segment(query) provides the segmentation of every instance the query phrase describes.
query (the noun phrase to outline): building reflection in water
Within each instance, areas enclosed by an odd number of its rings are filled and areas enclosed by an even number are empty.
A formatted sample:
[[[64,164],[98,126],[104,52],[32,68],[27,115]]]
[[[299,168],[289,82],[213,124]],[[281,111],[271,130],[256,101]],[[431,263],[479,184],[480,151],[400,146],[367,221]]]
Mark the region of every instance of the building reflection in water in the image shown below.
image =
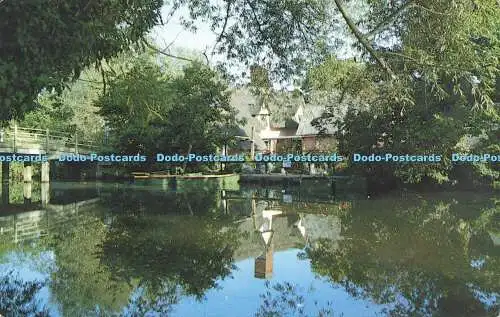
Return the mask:
[[[337,248],[339,243],[342,239],[342,228],[340,218],[334,214],[313,214],[301,212],[289,214],[281,210],[279,202],[275,200],[258,200],[257,196],[254,194],[252,198],[252,215],[253,227],[259,238],[262,248],[259,256],[255,258],[254,271],[254,277],[261,279],[272,279],[274,267],[273,258],[274,252],[295,247],[305,242],[304,247],[316,248],[321,240],[331,242],[333,248]]]
[[[263,223],[258,230],[261,235],[264,247],[264,252],[259,256],[255,260],[255,271],[254,276],[257,278],[261,278],[268,279],[272,277],[273,269],[273,243],[272,241],[274,233],[273,228],[272,230],[273,217],[283,214],[281,210],[262,210]]]
[[[337,246],[338,242],[343,239],[341,235],[342,227],[340,218],[332,215],[320,215],[301,213],[299,216],[299,220],[293,225],[297,228],[304,239],[307,247],[316,248],[319,240],[327,240]]]

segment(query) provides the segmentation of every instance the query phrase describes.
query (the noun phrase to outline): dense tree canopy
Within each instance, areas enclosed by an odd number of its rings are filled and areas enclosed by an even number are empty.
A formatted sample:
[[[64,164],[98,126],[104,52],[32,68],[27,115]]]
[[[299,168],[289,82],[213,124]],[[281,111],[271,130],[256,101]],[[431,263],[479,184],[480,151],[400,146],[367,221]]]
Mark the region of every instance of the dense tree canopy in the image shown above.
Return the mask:
[[[187,28],[195,28],[195,21],[208,21],[217,36],[214,52],[225,54],[224,67],[237,63],[260,66],[250,69],[252,81],[271,91],[271,81],[293,79],[303,83],[305,90],[320,94],[330,109],[318,125],[339,125],[339,148],[345,155],[353,152],[438,153],[448,157],[454,151],[498,151],[500,117],[493,103],[498,97],[500,42],[500,6],[496,0],[471,1],[467,0],[350,0],[296,0],[286,1],[226,0],[217,2],[186,0],[137,0],[124,2],[100,1],[54,3],[46,4],[42,1],[5,1],[0,4],[1,51],[0,56],[0,121],[20,117],[34,107],[34,100],[43,89],[60,91],[68,80],[78,77],[82,69],[110,59],[144,39],[150,29],[161,22],[159,10],[164,4],[173,13],[184,6],[190,14],[181,18]],[[211,79],[219,77],[216,72],[197,64],[186,70],[183,76],[173,76],[157,65],[142,61],[135,68],[117,75],[111,70],[111,78],[103,75],[105,89],[99,103],[111,129],[120,130],[121,139],[114,143],[124,152],[163,149],[183,151],[211,151],[228,141],[227,133],[234,121],[222,83]],[[429,179],[439,182],[453,181],[455,170],[453,164],[447,159],[440,165],[400,165],[389,169],[376,167],[366,169],[366,174],[413,182]],[[476,164],[472,167],[489,181],[499,178],[498,166]],[[68,115],[64,107],[42,110],[61,117]],[[347,117],[338,109],[340,104],[349,108]],[[466,143],[474,139],[474,148]],[[143,129],[147,126],[156,126],[153,130]],[[345,56],[356,57],[347,62]],[[189,125],[190,130],[180,128]]]
[[[355,63],[330,58],[310,71],[306,81],[309,88],[329,92],[338,96],[322,119],[316,123],[320,126],[335,124],[340,127],[337,136],[340,140],[339,149],[344,154],[363,153],[430,154],[434,153],[443,155],[444,159],[441,164],[391,164],[360,166],[364,174],[379,179],[398,179],[407,182],[416,183],[428,179],[439,182],[453,181],[456,170],[449,158],[453,152],[479,152],[495,153],[499,143],[498,128],[500,120],[498,109],[493,106],[497,93],[495,84],[500,74],[498,66],[499,47],[500,9],[496,1],[484,1],[474,5],[467,1],[403,1],[389,5],[384,1],[370,1],[371,11],[362,22],[370,32],[359,34],[356,25],[349,25],[364,51],[368,53],[373,63]],[[477,170],[490,181],[499,177],[498,168],[491,164],[475,164],[473,168]],[[334,115],[342,106],[349,109],[347,116],[340,118]],[[342,11],[341,1],[335,1],[338,8]],[[343,10],[344,16],[349,23],[347,10]]]
[[[398,1],[373,0],[369,1],[297,1],[284,2],[224,1],[225,7],[215,7],[205,11],[191,5],[192,18],[205,17],[212,20],[214,29],[221,29],[218,48],[226,53],[229,59],[240,59],[248,63],[256,63],[267,70],[275,78],[288,78],[309,72],[304,84],[307,91],[320,91],[338,98],[322,98],[331,108],[318,125],[339,125],[340,151],[348,155],[354,152],[379,152],[427,154],[435,153],[445,158],[441,164],[362,166],[367,176],[414,183],[430,180],[442,183],[454,181],[457,168],[449,159],[453,152],[487,151],[494,154],[500,142],[498,133],[499,119],[498,109],[494,107],[496,83],[500,75],[499,65],[500,47],[500,5],[494,0],[471,2],[467,0],[417,1],[412,0]],[[354,40],[350,55],[357,58],[353,61],[341,61],[338,57],[339,42],[337,36],[346,30]],[[473,168],[489,182],[499,178],[498,166],[490,164],[473,164]],[[337,107],[345,103],[349,110],[345,121]],[[236,16],[247,23],[237,23]]]
[[[72,78],[77,78],[85,67],[100,63],[104,59],[113,57],[143,37],[144,34],[160,20],[160,11],[163,1],[159,0],[107,1],[67,1],[61,2],[34,0],[30,1],[4,1],[0,3],[0,120],[4,121],[9,119],[22,117],[24,113],[34,107],[33,101],[43,88],[61,90],[66,82]]]

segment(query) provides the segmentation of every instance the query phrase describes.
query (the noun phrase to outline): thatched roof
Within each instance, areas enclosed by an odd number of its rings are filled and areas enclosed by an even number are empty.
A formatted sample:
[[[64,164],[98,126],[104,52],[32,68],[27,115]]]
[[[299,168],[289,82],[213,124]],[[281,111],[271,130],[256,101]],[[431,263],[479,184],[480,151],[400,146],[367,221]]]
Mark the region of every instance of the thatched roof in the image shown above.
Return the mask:
[[[302,96],[289,92],[275,92],[264,100],[262,97],[256,97],[247,87],[233,90],[231,105],[238,110],[238,118],[245,118],[247,122],[238,132],[239,136],[244,136],[250,138],[252,125],[255,128],[254,133],[255,142],[257,150],[265,149],[264,141],[260,138],[260,132],[265,128],[266,122],[257,115],[261,109],[269,110],[270,114],[270,124],[273,129],[283,130],[283,133],[293,131],[294,135],[302,136],[309,135],[317,135],[320,131],[310,123],[315,119],[320,118],[324,113],[328,105],[335,100],[332,96],[317,98],[313,98],[311,103],[306,104]],[[347,106],[339,107],[339,113],[335,115],[341,118],[345,115]],[[332,134],[336,132],[336,127],[328,127],[325,132],[327,134]]]
[[[313,120],[321,117],[325,111],[325,107],[323,106],[307,104],[303,109],[303,113],[296,116],[299,123],[296,134],[300,136],[311,135],[317,135],[320,130],[313,126],[312,123]],[[336,128],[332,127],[328,127],[325,132],[327,134],[332,134],[336,132]]]
[[[289,92],[279,92],[274,94],[268,99],[266,103],[271,113],[271,126],[274,128],[295,128],[298,126],[298,122],[294,120],[294,116],[299,108],[304,106],[304,99],[300,96],[294,96],[294,94]]]
[[[254,127],[254,141],[256,150],[260,150],[265,149],[265,145],[263,141],[259,136],[259,132],[265,127],[260,119],[254,116],[260,107],[259,102],[256,97],[252,95],[248,89],[237,89],[233,91],[231,98],[231,106],[237,110],[237,119],[246,119],[246,124],[242,125],[237,133],[238,136],[246,137],[250,139],[252,132],[252,127]],[[248,143],[245,147],[249,147],[249,142],[245,142]]]

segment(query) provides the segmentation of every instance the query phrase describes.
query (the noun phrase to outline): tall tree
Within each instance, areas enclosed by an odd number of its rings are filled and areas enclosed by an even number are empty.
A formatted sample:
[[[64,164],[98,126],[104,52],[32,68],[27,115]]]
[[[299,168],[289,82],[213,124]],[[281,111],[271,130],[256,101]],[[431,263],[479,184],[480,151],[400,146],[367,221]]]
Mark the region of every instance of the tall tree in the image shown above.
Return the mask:
[[[229,91],[227,85],[216,72],[199,63],[195,63],[184,69],[184,75],[173,79],[170,86],[172,105],[166,125],[166,129],[173,138],[166,144],[167,148],[184,152],[213,153],[217,148],[233,142],[232,133],[237,127],[236,112],[229,104]]]
[[[235,111],[229,104],[229,91],[226,83],[220,79],[218,73],[199,63],[193,63],[185,67],[182,72],[172,71],[165,65],[161,65],[150,56],[146,54],[136,60],[133,67],[109,82],[109,88],[96,104],[100,109],[99,113],[104,117],[109,127],[114,147],[127,154],[137,153],[150,154],[169,151],[187,153],[191,152],[202,153],[214,153],[217,148],[233,142],[232,132],[237,126]]]
[[[169,100],[168,75],[162,72],[160,65],[155,62],[149,54],[137,55],[131,66],[120,73],[108,83],[108,90],[95,102],[100,114],[105,119],[110,135],[109,145],[116,150],[125,154],[135,154],[140,153],[149,154],[158,149],[157,141],[162,131],[160,127],[156,129],[151,126],[166,119],[167,111],[171,104]]]

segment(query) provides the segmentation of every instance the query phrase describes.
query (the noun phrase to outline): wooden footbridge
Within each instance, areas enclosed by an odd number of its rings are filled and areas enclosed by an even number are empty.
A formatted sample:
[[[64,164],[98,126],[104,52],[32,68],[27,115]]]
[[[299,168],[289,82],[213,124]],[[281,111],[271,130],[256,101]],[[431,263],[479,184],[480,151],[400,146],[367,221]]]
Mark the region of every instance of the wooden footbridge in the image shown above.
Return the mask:
[[[56,131],[52,131],[48,129],[42,129],[24,128],[15,125],[0,130],[0,153],[7,154],[32,155],[47,155],[49,160],[56,159],[59,155],[66,154],[89,154],[97,149],[98,143],[81,140],[82,136],[79,137],[78,133],[73,134]]]
[[[2,165],[2,183],[8,183],[9,179],[9,168],[10,162],[24,162],[24,166],[23,177],[25,182],[31,182],[32,176],[32,170],[31,166],[33,162],[41,163],[41,182],[49,182],[50,178],[50,166],[49,162],[56,160],[62,155],[79,154],[86,155],[91,153],[97,151],[99,144],[81,140],[78,133],[71,134],[45,129],[22,128],[15,125],[0,129],[0,161]],[[19,161],[19,156],[46,156],[44,157],[34,158],[30,161],[26,162],[23,157]],[[14,155],[18,157],[15,160]]]

